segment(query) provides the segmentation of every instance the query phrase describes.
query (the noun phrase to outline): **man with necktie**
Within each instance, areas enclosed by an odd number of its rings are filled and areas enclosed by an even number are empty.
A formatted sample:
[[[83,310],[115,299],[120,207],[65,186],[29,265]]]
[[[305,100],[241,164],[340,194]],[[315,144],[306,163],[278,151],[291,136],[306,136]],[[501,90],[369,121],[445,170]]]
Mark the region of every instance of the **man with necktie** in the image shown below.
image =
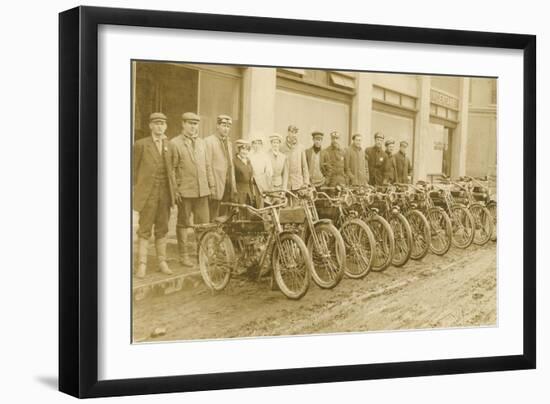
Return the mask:
[[[216,133],[205,138],[205,144],[207,155],[207,159],[211,166],[214,182],[213,192],[210,196],[209,203],[210,219],[213,220],[226,210],[220,208],[221,202],[233,201],[236,191],[233,155],[233,148],[229,136],[232,125],[232,118],[227,115],[219,115],[217,118]]]
[[[172,142],[178,151],[179,159],[176,171],[177,192],[176,197],[178,206],[177,233],[178,246],[180,263],[185,266],[192,266],[196,265],[191,259],[190,236],[194,233],[192,225],[210,222],[208,197],[215,192],[215,185],[211,166],[207,154],[205,142],[198,134],[200,118],[196,113],[187,112],[182,115],[182,133],[174,138]]]
[[[139,212],[138,247],[138,266],[135,277],[142,278],[146,275],[148,244],[154,228],[155,244],[158,263],[158,270],[165,274],[173,274],[166,262],[166,237],[171,206],[175,204],[175,184],[174,168],[178,161],[178,155],[176,149],[167,139],[165,132],[167,128],[167,118],[163,113],[155,112],[150,115],[149,126],[152,135],[136,141],[133,148],[133,201],[134,209]]]

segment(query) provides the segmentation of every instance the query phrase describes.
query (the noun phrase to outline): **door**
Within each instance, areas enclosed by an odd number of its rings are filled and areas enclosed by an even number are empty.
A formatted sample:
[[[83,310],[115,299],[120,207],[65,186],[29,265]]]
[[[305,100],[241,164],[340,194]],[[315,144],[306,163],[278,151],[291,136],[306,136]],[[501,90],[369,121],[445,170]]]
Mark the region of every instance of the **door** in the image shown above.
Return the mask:
[[[444,127],[443,136],[443,145],[442,168],[442,173],[450,177],[451,176],[452,158],[452,129],[448,128],[449,127]]]
[[[134,129],[134,141],[149,135],[149,115],[153,112],[163,112],[167,117],[167,128],[166,135],[171,138],[181,133],[182,125],[181,115],[186,111],[197,112],[198,106],[198,96],[199,72],[180,65],[154,62],[141,62],[137,61],[135,67],[135,85],[134,100],[135,104]]]

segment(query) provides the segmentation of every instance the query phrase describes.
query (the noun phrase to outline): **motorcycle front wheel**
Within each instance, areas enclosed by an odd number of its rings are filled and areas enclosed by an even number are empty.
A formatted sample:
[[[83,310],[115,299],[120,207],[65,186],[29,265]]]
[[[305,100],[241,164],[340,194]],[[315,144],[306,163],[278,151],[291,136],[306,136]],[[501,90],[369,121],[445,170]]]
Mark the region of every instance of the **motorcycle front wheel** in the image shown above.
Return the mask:
[[[329,223],[322,222],[314,224],[313,232],[309,234],[306,242],[310,256],[313,262],[312,273],[312,277],[315,283],[320,287],[326,289],[334,288],[340,282],[343,277],[346,264],[346,253],[344,241],[340,233],[334,225]]]

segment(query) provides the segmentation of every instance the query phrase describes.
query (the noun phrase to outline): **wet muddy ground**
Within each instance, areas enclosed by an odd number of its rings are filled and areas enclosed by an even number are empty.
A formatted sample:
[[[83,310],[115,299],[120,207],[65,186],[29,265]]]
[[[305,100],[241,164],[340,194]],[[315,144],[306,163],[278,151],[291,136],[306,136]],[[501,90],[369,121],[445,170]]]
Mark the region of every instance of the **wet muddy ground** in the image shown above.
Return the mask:
[[[192,287],[167,295],[154,296],[134,302],[133,335],[135,342],[284,335],[361,331],[464,327],[495,325],[497,317],[496,264],[496,243],[491,242],[483,247],[471,246],[465,250],[453,248],[442,257],[429,254],[421,261],[410,261],[402,268],[391,267],[381,273],[371,272],[362,280],[345,279],[333,290],[320,289],[312,282],[308,293],[299,301],[288,300],[280,291],[270,291],[268,279],[259,283],[240,278],[233,278],[223,292],[212,293],[198,278]],[[162,336],[154,336],[154,330],[162,330]]]

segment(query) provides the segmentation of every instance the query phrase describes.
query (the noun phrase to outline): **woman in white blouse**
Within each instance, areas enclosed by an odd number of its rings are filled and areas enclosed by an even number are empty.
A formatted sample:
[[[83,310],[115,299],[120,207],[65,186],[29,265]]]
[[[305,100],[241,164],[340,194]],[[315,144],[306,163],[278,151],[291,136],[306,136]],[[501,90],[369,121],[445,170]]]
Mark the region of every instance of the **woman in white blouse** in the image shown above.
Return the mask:
[[[263,147],[263,139],[260,137],[254,137],[251,139],[252,143],[252,149],[248,156],[252,166],[254,180],[260,192],[263,192],[271,190],[272,171],[271,160],[268,156]]]

